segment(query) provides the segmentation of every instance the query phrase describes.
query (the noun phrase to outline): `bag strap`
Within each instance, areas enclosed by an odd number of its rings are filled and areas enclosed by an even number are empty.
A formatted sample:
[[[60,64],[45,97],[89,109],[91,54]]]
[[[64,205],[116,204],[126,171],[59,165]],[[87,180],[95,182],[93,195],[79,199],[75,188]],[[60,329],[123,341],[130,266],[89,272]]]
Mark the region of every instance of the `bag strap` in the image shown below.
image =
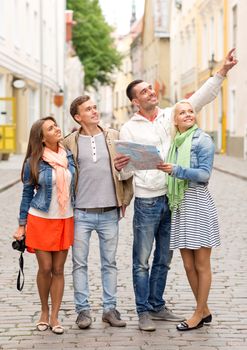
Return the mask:
[[[24,286],[24,281],[25,279],[23,270],[24,266],[23,252],[22,254],[21,252],[19,259],[19,271],[17,279],[17,288],[19,291],[23,291],[22,290]],[[21,281],[21,276],[22,278],[22,284]]]

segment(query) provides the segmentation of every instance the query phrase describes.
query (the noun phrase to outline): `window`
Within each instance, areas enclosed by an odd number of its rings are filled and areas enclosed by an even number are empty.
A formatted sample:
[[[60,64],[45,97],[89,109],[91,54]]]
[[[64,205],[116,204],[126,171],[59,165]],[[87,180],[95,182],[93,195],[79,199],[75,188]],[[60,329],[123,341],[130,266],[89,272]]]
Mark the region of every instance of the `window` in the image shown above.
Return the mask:
[[[5,93],[4,92],[5,88],[4,90],[4,76],[0,74],[0,97],[4,97]]]
[[[119,95],[118,97],[119,93],[117,92],[115,92],[115,108],[118,109],[119,107]]]
[[[38,120],[39,113],[38,108],[39,110],[39,103],[37,90],[31,89],[30,88],[29,95],[29,128],[31,128],[32,124],[37,120]]]
[[[206,107],[202,109],[201,114],[201,125],[200,125],[203,130],[206,130],[206,126],[207,122],[206,124],[207,112],[207,107]]]
[[[211,103],[209,106],[209,112],[210,110],[209,114],[210,112],[209,117],[209,131],[214,131],[214,103]]]
[[[218,19],[218,33],[217,37],[218,45],[217,44],[218,49],[217,56],[218,60],[221,60],[223,58],[224,54],[224,25],[223,16],[223,12],[222,8],[219,12]]]
[[[20,25],[20,15],[19,6],[20,2],[17,0],[15,0],[14,3],[14,9],[13,18],[14,18],[13,25],[13,40],[15,47],[20,48],[20,44],[21,28],[22,28]]]
[[[26,47],[26,53],[31,54],[31,41],[30,32],[31,24],[30,26],[31,21],[30,16],[30,7],[29,3],[26,3],[25,14],[25,29]]]
[[[209,51],[209,58],[211,59],[212,56],[215,52],[215,41],[214,24],[214,17],[211,17],[210,20],[210,35],[209,46],[210,44]]]
[[[208,67],[208,32],[207,25],[208,24],[204,23],[202,33],[202,68],[204,69]]]
[[[230,93],[230,107],[229,124],[229,128],[230,134],[234,134],[235,130],[234,129],[235,127],[234,122],[236,111],[236,92],[233,88]]]
[[[4,38],[6,33],[5,34],[6,29],[5,28],[6,22],[5,18],[6,20],[5,5],[6,7],[5,2],[5,0],[1,0],[0,18],[0,38]]]
[[[34,44],[33,51],[35,59],[39,60],[39,23],[38,14],[36,10],[34,13],[33,23],[34,21],[33,36],[33,46]]]
[[[235,5],[232,9],[232,47],[236,48],[237,46],[237,5]]]
[[[0,101],[0,125],[3,124],[5,124],[7,122],[6,115],[6,102],[4,101]],[[0,74],[0,97],[5,97],[5,80],[4,76]]]

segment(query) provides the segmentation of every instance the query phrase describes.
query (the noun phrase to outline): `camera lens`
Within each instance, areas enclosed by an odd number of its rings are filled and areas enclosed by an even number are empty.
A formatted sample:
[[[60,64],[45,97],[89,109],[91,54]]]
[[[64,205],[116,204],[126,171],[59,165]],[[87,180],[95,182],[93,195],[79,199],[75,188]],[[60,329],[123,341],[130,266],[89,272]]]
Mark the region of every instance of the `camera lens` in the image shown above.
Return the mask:
[[[17,240],[12,242],[12,248],[21,252],[24,252],[26,247],[25,246],[25,239],[21,239],[23,240]]]
[[[12,248],[18,250],[19,246],[20,246],[19,241],[15,240],[17,241],[13,241],[12,244]]]

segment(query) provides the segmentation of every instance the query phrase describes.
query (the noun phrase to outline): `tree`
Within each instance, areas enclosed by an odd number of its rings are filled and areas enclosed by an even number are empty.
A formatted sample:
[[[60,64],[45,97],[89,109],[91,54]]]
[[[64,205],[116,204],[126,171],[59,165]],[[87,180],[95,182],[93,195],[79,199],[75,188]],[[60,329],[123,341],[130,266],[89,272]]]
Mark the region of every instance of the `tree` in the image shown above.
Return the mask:
[[[79,58],[84,66],[85,72],[85,86],[96,86],[97,81],[103,84],[109,84],[111,81],[111,74],[115,69],[120,67],[121,61],[121,54],[116,49],[114,45],[114,41],[111,35],[113,30],[112,27],[107,24],[105,20],[98,2],[98,0],[67,0],[67,8],[74,11],[74,20],[77,22],[73,28],[73,44]]]

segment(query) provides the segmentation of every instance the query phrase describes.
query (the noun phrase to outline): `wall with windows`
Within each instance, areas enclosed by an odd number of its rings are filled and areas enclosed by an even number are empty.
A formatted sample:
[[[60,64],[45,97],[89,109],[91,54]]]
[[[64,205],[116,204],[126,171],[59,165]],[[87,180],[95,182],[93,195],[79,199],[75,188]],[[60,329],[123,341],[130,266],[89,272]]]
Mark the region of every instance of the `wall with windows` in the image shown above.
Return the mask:
[[[122,64],[120,70],[116,72],[116,76],[114,80],[115,82],[113,88],[113,127],[119,129],[121,125],[125,123],[131,117],[132,113],[132,109],[131,104],[126,95],[126,88],[128,84],[132,81],[132,67],[130,53],[130,49],[132,41],[132,37],[131,33],[128,34],[117,39],[117,47],[123,56]]]
[[[235,47],[239,63],[233,70],[228,73],[228,77],[224,82],[219,96],[209,105],[205,107],[198,117],[199,125],[214,138],[217,152],[224,153],[234,156],[247,158],[247,108],[246,103],[247,83],[246,64],[247,60],[246,25],[247,1],[243,0],[188,0],[184,1],[172,1],[171,18],[171,95],[174,101],[188,96],[201,86],[210,76],[216,73],[223,62],[225,56],[230,49]]]
[[[142,79],[153,85],[154,88],[159,98],[159,103],[161,107],[166,107],[171,105],[170,82],[170,2],[162,0],[146,0],[143,20],[142,43],[143,57],[142,66],[143,72]]]
[[[224,26],[225,0],[189,0],[180,2],[182,6],[177,6],[177,2],[173,1],[171,16],[172,18],[171,25],[171,95],[173,96],[174,102],[183,98],[187,98],[192,94],[212,75],[217,71],[223,60],[226,51]],[[225,91],[227,88],[225,83],[223,89],[217,99],[208,106],[205,107],[198,117],[198,122],[203,129],[212,135],[215,141],[217,152],[223,151],[223,135],[227,134],[223,129],[223,116],[226,115],[226,96]]]
[[[228,78],[228,96],[227,103],[229,112],[227,115],[227,153],[230,155],[240,157],[247,159],[247,107],[246,103],[247,85],[247,77],[246,70],[247,54],[246,31],[246,23],[247,1],[241,0],[228,0],[228,15],[227,20],[229,24],[227,35],[227,39],[229,47],[236,47],[236,55],[239,61],[237,68],[230,72]]]
[[[27,133],[32,123],[40,117],[52,113],[56,118],[62,127],[63,121],[63,112],[62,107],[58,108],[53,105],[53,95],[60,90],[64,85],[64,57],[65,35],[65,26],[64,15],[66,0],[1,0],[0,5],[0,73],[5,77],[4,90],[0,91],[1,97],[16,97],[17,105],[17,151],[22,153],[25,151],[27,142]],[[25,87],[20,91],[13,87],[13,80],[20,79],[25,82]]]

